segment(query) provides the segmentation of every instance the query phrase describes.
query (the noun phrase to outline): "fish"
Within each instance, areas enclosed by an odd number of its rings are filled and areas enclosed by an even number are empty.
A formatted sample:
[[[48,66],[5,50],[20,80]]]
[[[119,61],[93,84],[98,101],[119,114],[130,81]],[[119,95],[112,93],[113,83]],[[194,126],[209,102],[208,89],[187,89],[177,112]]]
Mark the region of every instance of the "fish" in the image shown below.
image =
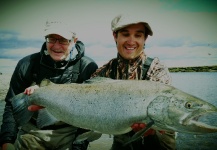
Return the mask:
[[[148,124],[146,129],[139,131],[128,143],[137,139],[150,128],[157,130],[180,132],[194,134],[203,134],[217,132],[217,124],[211,125],[200,121],[199,118],[212,113],[217,113],[217,108],[212,104],[193,95],[187,93],[173,86],[157,82],[142,80],[115,80],[103,77],[97,77],[90,79],[81,84],[74,83],[68,84],[55,84],[45,78],[40,85],[40,88],[36,89],[30,96],[20,93],[11,99],[14,117],[18,125],[21,126],[28,122],[32,116],[33,112],[28,111],[28,106],[33,105],[38,105],[42,106],[52,115],[57,119],[51,119],[51,120],[64,122],[73,126],[89,130],[93,136],[93,131],[101,134],[118,135],[127,133],[132,130],[131,126],[136,123],[143,123]]]

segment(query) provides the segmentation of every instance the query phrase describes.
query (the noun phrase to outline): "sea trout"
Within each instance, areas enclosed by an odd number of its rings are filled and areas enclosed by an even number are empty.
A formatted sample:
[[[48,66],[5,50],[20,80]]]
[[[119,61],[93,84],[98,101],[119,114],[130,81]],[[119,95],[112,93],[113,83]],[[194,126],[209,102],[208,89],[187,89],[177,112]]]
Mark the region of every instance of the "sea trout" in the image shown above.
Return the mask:
[[[198,118],[209,113],[216,113],[217,109],[215,106],[201,99],[180,90],[172,86],[150,81],[140,80],[115,80],[99,77],[91,79],[82,84],[70,83],[72,84],[56,84],[52,83],[48,80],[44,80],[40,86],[32,95],[28,96],[24,94],[19,94],[12,99],[12,103],[14,110],[14,116],[19,126],[21,126],[30,120],[32,113],[26,109],[28,106],[34,104],[44,106],[46,110],[58,120],[77,127],[99,132],[100,133],[117,135],[126,133],[132,130],[131,126],[135,123],[146,123],[150,127],[157,130],[171,131],[198,134],[217,132],[217,125],[212,126],[198,121]],[[140,132],[138,136],[143,133]]]

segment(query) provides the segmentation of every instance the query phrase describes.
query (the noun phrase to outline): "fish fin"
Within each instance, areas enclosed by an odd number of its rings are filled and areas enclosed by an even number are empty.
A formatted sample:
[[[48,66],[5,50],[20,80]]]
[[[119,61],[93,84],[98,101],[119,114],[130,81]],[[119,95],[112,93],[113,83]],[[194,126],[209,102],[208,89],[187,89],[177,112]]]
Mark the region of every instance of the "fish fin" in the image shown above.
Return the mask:
[[[29,96],[23,93],[21,93],[15,96],[11,99],[11,103],[13,108],[13,114],[14,118],[17,123],[19,127],[25,124],[30,120],[34,113],[35,112],[32,112],[28,110],[28,106],[30,106],[31,105],[29,101]]]
[[[40,109],[38,112],[38,116],[36,121],[37,123],[37,127],[41,129],[42,128],[47,126],[52,125],[58,122],[59,122],[59,120],[55,118],[51,113],[50,115],[50,111],[49,113],[45,107],[44,109]]]
[[[42,87],[50,85],[51,85],[55,84],[48,79],[43,79],[40,84],[39,86]]]
[[[99,83],[103,83],[108,82],[106,83],[111,82],[115,82],[118,80],[114,80],[110,78],[102,77],[96,77],[89,79],[83,82],[87,84]]]
[[[123,146],[125,146],[129,144],[134,141],[135,141],[144,135],[151,127],[154,123],[154,121],[152,121],[148,123],[146,127],[134,134],[130,139],[130,140],[123,144]]]
[[[86,140],[90,142],[91,142],[98,139],[102,136],[102,133],[97,132],[93,131],[89,131],[85,132],[77,136],[74,142],[76,143],[79,142]]]

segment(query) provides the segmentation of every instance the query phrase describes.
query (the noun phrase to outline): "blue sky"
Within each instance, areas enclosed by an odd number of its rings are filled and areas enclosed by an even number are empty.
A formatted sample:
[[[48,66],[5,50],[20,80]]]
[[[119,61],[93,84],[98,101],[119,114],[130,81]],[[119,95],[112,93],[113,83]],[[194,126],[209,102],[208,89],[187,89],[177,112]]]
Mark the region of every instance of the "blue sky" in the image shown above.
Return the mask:
[[[86,49],[86,55],[92,58],[101,66],[109,60],[117,55],[117,52],[110,27],[111,21],[116,15],[123,13],[129,13],[142,18],[149,23],[152,28],[154,35],[147,38],[145,51],[149,57],[157,57],[169,67],[180,66],[194,66],[217,65],[217,1],[213,0],[137,0],[133,1],[129,0],[83,0],[79,1],[67,0],[16,0],[0,0],[0,72],[7,73],[13,72],[18,60],[25,56],[39,51],[44,39],[43,34],[43,30],[46,20],[62,20],[70,24],[77,34],[79,39],[85,43]]]

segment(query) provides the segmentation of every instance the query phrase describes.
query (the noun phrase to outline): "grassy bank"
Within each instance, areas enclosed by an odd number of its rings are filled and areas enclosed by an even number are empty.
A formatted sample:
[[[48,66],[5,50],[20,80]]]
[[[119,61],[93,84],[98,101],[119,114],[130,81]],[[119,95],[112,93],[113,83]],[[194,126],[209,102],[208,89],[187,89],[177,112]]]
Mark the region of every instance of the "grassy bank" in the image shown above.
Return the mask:
[[[203,66],[189,67],[170,67],[169,70],[171,72],[217,72],[217,65],[213,66]]]

